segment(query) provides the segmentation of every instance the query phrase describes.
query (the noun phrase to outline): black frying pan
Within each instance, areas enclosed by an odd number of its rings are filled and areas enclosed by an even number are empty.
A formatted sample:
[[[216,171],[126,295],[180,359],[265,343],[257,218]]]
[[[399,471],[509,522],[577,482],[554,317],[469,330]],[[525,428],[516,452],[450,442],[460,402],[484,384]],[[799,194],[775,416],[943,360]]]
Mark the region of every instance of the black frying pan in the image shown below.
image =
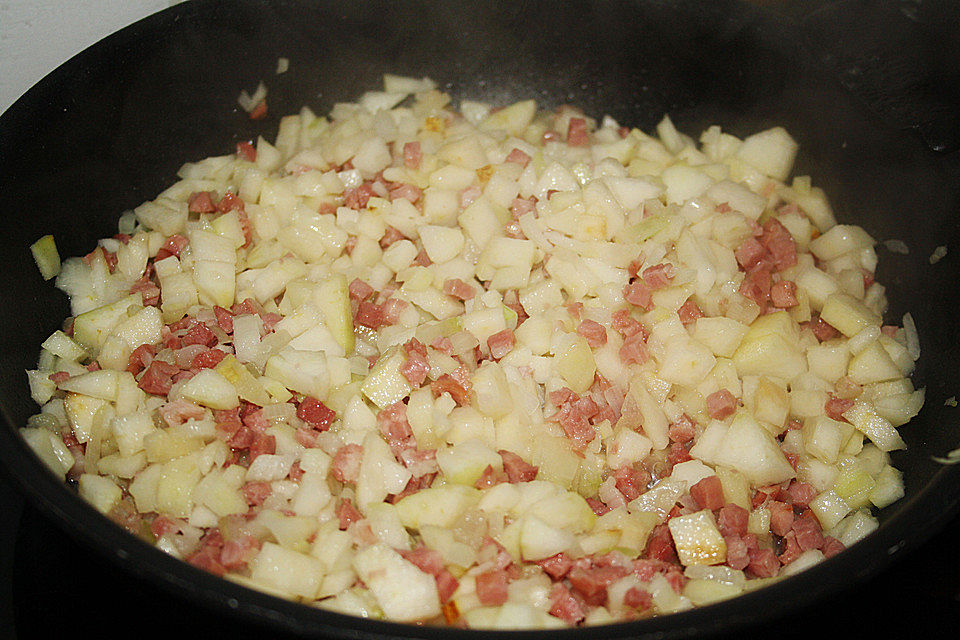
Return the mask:
[[[48,76],[0,117],[0,323],[9,328],[0,334],[0,458],[7,473],[35,505],[83,542],[135,574],[195,601],[295,633],[342,638],[449,637],[453,631],[359,620],[314,610],[240,588],[182,564],[118,529],[46,472],[14,433],[34,411],[22,370],[34,367],[39,344],[69,314],[65,297],[40,279],[26,247],[40,236],[53,231],[63,256],[87,253],[101,236],[114,234],[119,213],[149,198],[171,182],[181,162],[232,151],[235,141],[275,134],[278,117],[307,104],[319,113],[380,85],[382,72],[432,76],[458,100],[466,97],[501,103],[531,95],[548,107],[569,102],[648,130],[667,112],[691,135],[713,122],[740,136],[779,123],[802,144],[797,168],[827,190],[842,220],[862,225],[878,239],[901,238],[912,250],[908,256],[882,254],[879,279],[889,286],[891,320],[910,310],[916,318],[923,351],[914,381],[927,388],[927,407],[902,433],[910,448],[893,456],[905,476],[907,497],[881,513],[881,529],[849,550],[789,580],[718,605],[643,622],[559,633],[566,637],[683,637],[733,629],[807,605],[876,574],[894,557],[920,545],[960,508],[960,470],[931,461],[960,444],[957,413],[943,399],[959,394],[954,379],[960,356],[955,330],[960,304],[956,251],[933,267],[926,260],[938,244],[957,249],[960,194],[956,101],[950,94],[957,33],[943,32],[952,7],[908,2],[828,3],[769,2],[766,9],[735,2],[629,2],[404,3],[261,1],[208,2],[197,0],[153,16],[93,46]],[[253,88],[261,78],[269,85],[271,117],[254,123],[235,107],[238,91]],[[290,59],[290,71],[278,77],[274,72],[278,56]]]

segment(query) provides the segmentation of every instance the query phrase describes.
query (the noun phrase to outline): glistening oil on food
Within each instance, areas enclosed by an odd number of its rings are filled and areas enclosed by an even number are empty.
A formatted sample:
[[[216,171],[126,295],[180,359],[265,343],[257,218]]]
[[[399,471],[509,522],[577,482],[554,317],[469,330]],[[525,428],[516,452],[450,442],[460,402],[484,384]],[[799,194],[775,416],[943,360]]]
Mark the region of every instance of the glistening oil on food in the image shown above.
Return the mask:
[[[712,125],[695,141],[664,118],[653,135],[567,107],[542,112],[531,99],[500,108],[467,100],[455,108],[431,81],[386,75],[385,86],[320,117],[308,109],[281,119],[277,139],[242,142],[231,155],[189,160],[168,190],[119,218],[119,231],[84,257],[60,261],[50,236],[32,247],[40,269],[70,296],[72,317],[43,344],[37,370],[27,371],[32,396],[42,408],[21,433],[41,459],[107,517],[176,558],[240,584],[316,607],[385,620],[479,628],[549,628],[640,619],[713,603],[782,579],[836,554],[877,528],[873,512],[903,497],[902,478],[888,454],[905,446],[896,429],[918,413],[924,396],[908,379],[920,350],[911,317],[884,325],[885,288],[873,278],[878,258],[867,230],[836,223],[826,195],[805,176],[790,177],[798,144],[779,126],[739,139]],[[262,117],[265,101],[249,110]]]

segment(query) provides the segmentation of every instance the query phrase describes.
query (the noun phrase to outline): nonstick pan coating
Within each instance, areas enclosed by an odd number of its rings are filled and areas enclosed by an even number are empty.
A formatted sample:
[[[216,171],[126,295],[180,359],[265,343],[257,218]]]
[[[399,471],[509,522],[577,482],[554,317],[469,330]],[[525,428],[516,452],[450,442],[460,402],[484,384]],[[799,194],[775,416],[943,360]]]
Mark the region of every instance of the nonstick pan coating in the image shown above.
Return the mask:
[[[48,474],[15,434],[34,411],[23,370],[34,367],[40,344],[69,313],[65,296],[41,281],[27,248],[38,236],[54,233],[62,256],[87,254],[98,238],[115,233],[118,214],[152,197],[173,181],[182,162],[230,152],[238,140],[275,136],[279,117],[307,105],[319,113],[380,85],[383,72],[431,77],[454,96],[501,103],[532,96],[547,108],[570,102],[649,131],[665,112],[692,136],[713,122],[740,136],[777,123],[786,127],[802,145],[796,169],[827,191],[841,221],[862,225],[877,239],[899,238],[911,248],[908,255],[881,254],[880,281],[888,285],[891,322],[910,310],[917,321],[923,353],[914,379],[927,389],[927,407],[902,433],[910,448],[894,455],[894,465],[904,471],[907,497],[881,513],[882,528],[853,548],[789,580],[718,605],[642,622],[550,634],[586,637],[685,637],[732,629],[800,607],[876,574],[898,554],[923,542],[959,508],[960,472],[930,460],[960,445],[957,412],[943,400],[958,393],[955,378],[960,356],[955,329],[960,306],[956,252],[931,266],[927,259],[937,245],[957,247],[960,175],[948,99],[924,83],[930,76],[908,76],[892,88],[868,75],[844,76],[858,61],[824,53],[843,14],[825,2],[811,16],[786,2],[775,12],[736,2],[629,2],[405,3],[256,1],[208,2],[197,0],[171,8],[111,36],[54,71],[0,117],[0,323],[8,328],[0,334],[0,459],[6,472],[34,503],[76,537],[135,574],[202,603],[306,635],[348,638],[452,636],[454,631],[357,620],[289,603],[224,582],[175,560],[118,529]],[[269,88],[270,117],[254,123],[235,105],[240,89],[252,90],[262,78]],[[919,41],[930,46],[918,53],[918,68],[940,63],[953,50],[913,15]],[[900,24],[892,3],[845,3],[868,6],[881,29]],[[290,59],[289,72],[275,75],[278,57]],[[835,37],[865,37],[842,30]]]

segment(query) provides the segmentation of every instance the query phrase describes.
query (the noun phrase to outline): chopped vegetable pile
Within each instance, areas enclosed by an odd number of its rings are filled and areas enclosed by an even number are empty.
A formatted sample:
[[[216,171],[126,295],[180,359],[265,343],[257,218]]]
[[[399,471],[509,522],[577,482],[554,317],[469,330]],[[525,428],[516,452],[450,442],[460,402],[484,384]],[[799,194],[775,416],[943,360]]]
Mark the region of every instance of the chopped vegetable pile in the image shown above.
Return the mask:
[[[27,372],[33,397],[42,409],[21,433],[40,458],[110,519],[177,558],[242,585],[338,612],[397,621],[481,628],[538,628],[615,622],[674,612],[736,596],[827,559],[877,528],[871,509],[885,507],[905,493],[888,453],[906,446],[896,430],[919,412],[924,396],[908,379],[920,351],[912,319],[884,326],[885,288],[875,281],[875,241],[860,227],[836,224],[827,198],[806,176],[789,179],[798,144],[780,127],[739,139],[712,125],[694,142],[664,117],[654,137],[567,106],[544,112],[531,99],[500,108],[465,100],[456,111],[431,81],[387,76],[384,89],[335,106],[328,119],[305,109],[281,119],[277,140],[239,143],[235,153],[183,165],[175,185],[120,218],[119,232],[85,257],[60,261],[51,237],[32,247],[42,271],[70,296],[73,316],[44,343],[37,369]]]

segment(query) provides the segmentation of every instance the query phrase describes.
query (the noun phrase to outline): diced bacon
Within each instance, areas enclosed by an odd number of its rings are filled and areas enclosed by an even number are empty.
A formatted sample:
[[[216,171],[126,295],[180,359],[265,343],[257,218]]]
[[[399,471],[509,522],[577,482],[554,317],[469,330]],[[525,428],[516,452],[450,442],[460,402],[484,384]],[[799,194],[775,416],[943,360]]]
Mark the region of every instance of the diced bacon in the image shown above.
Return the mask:
[[[577,320],[580,320],[583,309],[583,302],[573,302],[565,305],[566,310],[571,317]]]
[[[630,569],[624,566],[608,565],[610,566],[580,567],[575,565],[567,575],[567,579],[574,591],[580,594],[588,605],[598,606],[604,604],[607,598],[607,587],[614,582],[630,573]]]
[[[797,535],[793,530],[786,534],[781,542],[781,550],[778,556],[779,562],[783,565],[789,564],[796,560],[803,552],[797,540]]]
[[[548,613],[566,622],[571,625],[575,625],[582,621],[585,617],[584,609],[578,601],[562,583],[555,583],[550,593],[551,606]]]
[[[449,393],[456,403],[460,406],[466,406],[469,402],[469,384],[466,385],[451,374],[443,374],[429,386],[437,398],[444,393]]]
[[[737,399],[728,389],[721,389],[707,396],[706,401],[706,406],[708,414],[712,418],[718,420],[722,420],[734,414],[739,404]]]
[[[436,459],[436,449],[423,450],[415,448],[405,448],[400,452],[398,456],[403,464],[411,473],[414,478],[418,478],[438,473],[439,469]]]
[[[750,561],[746,569],[748,573],[758,578],[767,578],[776,576],[779,572],[780,568],[780,562],[775,553],[770,549],[762,549],[750,554]]]
[[[262,408],[256,405],[244,403],[240,410],[240,416],[243,424],[254,430],[257,433],[264,433],[270,426],[269,421],[264,417]]]
[[[487,340],[487,344],[490,354],[493,359],[498,360],[502,358],[513,350],[516,344],[516,341],[513,330],[508,328],[489,336]]]
[[[852,399],[845,399],[839,398],[829,393],[828,399],[825,403],[824,410],[828,417],[836,421],[849,422],[842,414],[851,408],[856,402]]]
[[[374,295],[375,291],[370,285],[357,278],[349,284],[348,289],[350,298],[359,302],[364,301]]]
[[[222,213],[226,213],[232,210],[245,211],[245,202],[234,193],[227,192],[217,204],[217,210]]]
[[[646,556],[655,560],[661,560],[667,562],[677,562],[678,560],[669,528],[664,523],[656,526],[650,536],[647,547]]]
[[[530,198],[516,198],[511,202],[510,210],[512,218],[516,220],[526,214],[536,212],[536,199],[532,197]]]
[[[642,276],[643,282],[652,290],[657,290],[668,286],[675,275],[676,271],[674,265],[667,263],[661,263],[647,268],[643,271]]]
[[[261,543],[256,537],[250,534],[242,534],[240,537],[232,540],[225,541],[220,556],[220,561],[223,566],[229,570],[235,570],[244,568],[256,555],[260,549]]]
[[[400,442],[405,440],[413,435],[412,431],[406,416],[406,407],[401,400],[378,412],[377,417],[380,433],[387,437],[388,442]]]
[[[598,348],[603,346],[607,341],[607,335],[605,327],[599,323],[589,319],[584,319],[577,328],[578,333],[585,338],[588,344],[592,348]]]
[[[461,300],[469,300],[476,296],[476,292],[475,288],[457,278],[451,278],[444,281],[442,288],[444,293]]]
[[[728,213],[732,211],[732,207],[727,202],[723,202],[715,205],[715,211],[718,213]]]
[[[306,422],[313,428],[321,432],[328,430],[336,418],[336,412],[317,399],[310,396],[305,396],[298,406],[297,411],[297,416],[302,420]]]
[[[679,571],[679,567],[675,564],[666,561],[642,557],[632,561],[633,572],[641,582],[648,582],[654,578],[658,574],[666,575],[673,572]]]
[[[481,573],[475,576],[476,586],[476,592],[478,599],[483,606],[498,606],[504,604],[508,598],[508,576],[506,571],[502,570],[494,570]]]
[[[794,480],[790,484],[786,491],[786,497],[788,502],[794,506],[803,507],[807,507],[810,501],[818,495],[816,488],[807,483]]]
[[[794,515],[793,508],[786,503],[775,500],[767,501],[766,506],[770,513],[770,529],[773,534],[780,536],[785,536],[790,530],[794,521]]]
[[[241,487],[241,491],[248,505],[253,506],[257,506],[262,505],[266,498],[270,496],[272,492],[272,487],[269,482],[259,481],[257,482],[248,482]]]
[[[316,448],[317,444],[319,440],[320,432],[308,427],[300,427],[294,435],[296,442],[306,448]]]
[[[536,562],[550,578],[556,581],[563,579],[570,571],[575,563],[566,553],[562,552],[558,554]]]
[[[249,162],[255,162],[257,155],[256,148],[249,141],[243,141],[236,144],[236,155]]]
[[[182,250],[188,243],[188,239],[182,235],[176,234],[167,238],[156,254],[156,260],[161,260],[170,256],[178,256]]]
[[[431,368],[429,363],[426,358],[418,352],[410,351],[400,367],[400,372],[413,386],[418,387],[424,383]]]
[[[763,226],[763,234],[760,238],[760,242],[771,256],[775,268],[778,272],[797,264],[796,244],[788,230],[775,218],[770,218]]]
[[[462,190],[460,194],[460,204],[461,208],[467,208],[482,195],[482,187],[475,184]]]
[[[744,570],[749,565],[750,561],[748,545],[740,535],[724,536],[727,549],[726,554],[726,564],[736,570]]]
[[[183,522],[164,515],[159,515],[150,523],[150,532],[157,538],[176,534],[180,532],[183,526]]]
[[[734,254],[737,262],[744,271],[748,271],[758,265],[764,257],[766,252],[762,244],[756,238],[750,237],[745,240],[735,249]]]
[[[694,323],[699,318],[703,317],[703,314],[697,303],[692,300],[687,300],[684,304],[679,307],[677,311],[682,324],[687,325]]]
[[[517,148],[513,148],[506,158],[506,162],[512,162],[520,165],[525,168],[532,158],[528,154]]]
[[[474,482],[474,487],[478,489],[486,489],[502,483],[508,482],[507,474],[503,471],[495,468],[491,465],[487,465],[479,478]]]
[[[435,576],[444,569],[444,563],[443,558],[438,551],[425,547],[418,547],[412,550],[399,552],[404,558],[425,573]]]
[[[346,530],[353,523],[362,520],[363,516],[354,506],[351,500],[347,498],[343,498],[337,508],[337,514],[340,530]]]
[[[615,487],[623,494],[627,501],[631,501],[635,499],[645,492],[651,479],[650,472],[630,466],[625,466],[612,471],[615,482]]]
[[[245,248],[249,247],[253,242],[253,227],[246,212],[242,209],[238,211],[238,219],[244,239],[244,243],[241,247]]]
[[[198,568],[218,576],[222,576],[227,572],[227,568],[222,565],[219,560],[220,553],[218,548],[204,547],[198,551],[191,555],[186,557],[186,561],[190,564]]]
[[[153,360],[144,372],[137,385],[144,391],[151,394],[163,396],[168,394],[173,384],[173,376],[180,372],[180,369],[169,363],[158,360]]]
[[[443,570],[434,576],[437,584],[438,593],[440,597],[441,603],[447,604],[459,586],[459,582],[453,574],[446,569]]]
[[[669,446],[668,450],[667,461],[671,466],[685,462],[692,459],[687,448],[682,444],[673,441]]]
[[[239,408],[228,410],[214,410],[214,418],[216,425],[216,429],[229,438],[238,432],[242,426],[242,423],[239,416]]]
[[[567,143],[571,146],[588,146],[589,142],[589,135],[585,118],[570,118],[568,126],[567,137]]]
[[[724,506],[723,488],[719,477],[714,475],[702,479],[690,487],[690,495],[697,503],[701,509],[717,510]]]
[[[134,283],[129,289],[129,293],[140,293],[144,306],[155,306],[159,303],[161,295],[161,290],[155,283],[151,281],[148,275],[144,274],[142,278]]]
[[[645,337],[640,333],[627,337],[624,341],[619,351],[619,357],[624,364],[642,364],[649,360],[650,357],[645,342]]]
[[[262,99],[249,113],[249,118],[252,120],[264,120],[267,116],[267,103],[266,99]]]
[[[396,298],[389,298],[380,305],[383,315],[383,324],[387,326],[395,325],[399,322],[401,313],[410,305],[407,301]]]
[[[720,532],[723,536],[743,536],[747,534],[747,530],[749,515],[748,511],[738,505],[730,503],[721,507],[717,515],[717,525]]]
[[[626,606],[641,611],[645,611],[651,608],[653,603],[652,596],[649,592],[642,588],[638,587],[630,587],[625,593],[623,603]]]
[[[212,213],[217,211],[217,209],[210,192],[206,191],[195,192],[190,195],[188,199],[188,211],[191,213]]]
[[[819,341],[823,342],[840,336],[840,332],[817,316],[815,319],[811,319],[809,326]]]
[[[821,527],[816,517],[811,511],[807,510],[806,512],[794,521],[791,530],[795,535],[798,546],[804,551],[818,549],[822,548],[825,542]]]
[[[151,363],[156,352],[156,348],[152,345],[148,344],[143,344],[134,349],[129,358],[126,370],[136,376]]]
[[[355,318],[354,319],[355,323],[372,329],[378,329],[383,325],[384,315],[382,307],[371,302],[367,301],[363,301],[358,306]]]
[[[48,376],[48,379],[58,385],[63,382],[64,382],[72,377],[68,372],[64,371],[58,371]]]
[[[653,305],[652,298],[652,292],[648,285],[642,280],[637,280],[623,287],[623,296],[626,301],[647,311],[651,309]]]
[[[268,454],[274,454],[276,451],[276,437],[273,435],[269,435],[258,433],[255,437],[249,448],[249,459],[252,463],[259,455]]]
[[[569,387],[561,387],[560,389],[553,391],[548,394],[550,400],[555,406],[559,407],[564,404],[578,399],[578,397]]]
[[[331,473],[335,479],[341,482],[345,482],[355,483],[359,477],[359,475],[363,452],[362,445],[352,443],[340,447],[335,454],[331,466]]]
[[[191,327],[181,339],[182,346],[193,345],[201,345],[211,347],[217,343],[217,337],[212,331],[203,324],[199,322],[194,322]]]
[[[613,313],[611,317],[611,327],[621,335],[626,338],[639,334],[646,334],[641,323],[632,317],[628,309],[621,309]]]
[[[582,451],[596,436],[596,431],[589,423],[587,418],[577,406],[571,402],[566,402],[555,415],[551,417],[551,420],[556,420],[560,424],[566,435],[573,443],[575,450]]]
[[[770,298],[770,293],[772,285],[772,269],[768,264],[760,263],[747,272],[741,285],[739,291],[742,295],[752,300],[756,303],[764,310]]]
[[[365,182],[358,187],[350,188],[344,191],[344,199],[343,206],[357,210],[365,208],[368,203],[370,198],[376,195],[370,182]]]
[[[234,315],[228,310],[219,306],[214,306],[213,311],[217,324],[225,333],[230,334],[233,332],[233,319]]]
[[[684,414],[675,422],[670,424],[668,431],[668,437],[672,442],[686,443],[692,440],[696,435],[694,423],[690,417]]]
[[[219,349],[206,349],[195,356],[192,361],[190,367],[192,369],[214,368],[228,355],[223,351]]]
[[[536,479],[538,472],[538,467],[530,464],[525,461],[517,454],[507,450],[499,450],[498,453],[502,460],[504,470],[510,483],[520,483],[532,481]]]
[[[406,353],[415,353],[425,358],[428,356],[427,347],[421,341],[416,338],[412,338],[405,343],[403,348]]]
[[[821,550],[825,557],[828,558],[832,557],[845,549],[845,545],[834,537],[826,536]]]
[[[283,318],[283,316],[277,313],[263,313],[261,316],[263,327],[265,333],[270,333],[274,331],[275,325],[279,323]]]
[[[418,169],[420,165],[422,157],[421,145],[419,141],[413,141],[411,142],[405,142],[403,149],[403,158],[404,166],[409,169]]]
[[[405,199],[414,204],[420,200],[423,193],[421,189],[411,184],[402,183],[390,189],[389,194],[390,200]]]
[[[792,307],[798,305],[798,300],[796,296],[797,286],[794,281],[786,280],[782,280],[773,284],[771,288],[770,295],[771,302],[775,307],[783,309]]]
[[[167,402],[158,409],[161,417],[168,426],[171,427],[183,424],[189,420],[199,420],[205,417],[205,408],[183,399],[178,399],[171,402]]]

